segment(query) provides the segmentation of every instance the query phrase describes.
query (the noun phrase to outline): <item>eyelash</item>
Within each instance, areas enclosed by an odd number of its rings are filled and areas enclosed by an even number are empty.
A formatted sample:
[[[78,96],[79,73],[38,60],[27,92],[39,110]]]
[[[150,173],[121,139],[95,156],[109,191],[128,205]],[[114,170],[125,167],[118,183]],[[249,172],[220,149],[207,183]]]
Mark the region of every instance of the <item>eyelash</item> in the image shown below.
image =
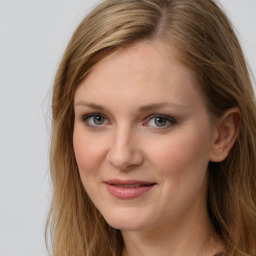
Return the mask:
[[[169,124],[167,126],[165,123],[165,125],[161,127],[162,126],[157,126],[153,127],[156,129],[166,129],[171,128],[169,127],[177,123],[177,121],[173,118],[169,116],[161,114],[152,114],[154,115],[150,115],[147,119],[146,123],[148,124],[146,125],[144,126],[149,126],[148,123],[152,120],[153,121],[154,123],[156,125],[156,118],[160,118],[164,120],[164,121]],[[155,120],[154,122],[153,120],[155,119]]]
[[[152,122],[155,118],[154,124],[157,126],[155,126],[152,128],[155,129],[161,130],[171,128],[169,127],[177,123],[177,121],[173,118],[169,116],[161,114],[153,114],[148,117],[146,122],[142,124],[145,126],[151,126],[147,124],[152,120]],[[81,121],[91,128],[97,129],[105,125],[104,123],[100,124],[90,124],[89,121],[90,118],[94,118],[98,117],[103,118],[104,122],[108,120],[107,119],[103,114],[97,113],[93,113],[85,115],[81,118]],[[156,125],[156,118],[160,118],[164,120],[163,121],[167,123],[169,125],[164,124],[162,127]]]
[[[95,124],[94,125],[89,123],[88,119],[89,120],[91,118],[100,117],[104,119],[105,120],[107,120],[107,118],[103,115],[99,113],[93,113],[85,115],[81,118],[82,122],[83,122],[88,126],[93,128],[97,128],[96,129],[103,125],[99,125]]]

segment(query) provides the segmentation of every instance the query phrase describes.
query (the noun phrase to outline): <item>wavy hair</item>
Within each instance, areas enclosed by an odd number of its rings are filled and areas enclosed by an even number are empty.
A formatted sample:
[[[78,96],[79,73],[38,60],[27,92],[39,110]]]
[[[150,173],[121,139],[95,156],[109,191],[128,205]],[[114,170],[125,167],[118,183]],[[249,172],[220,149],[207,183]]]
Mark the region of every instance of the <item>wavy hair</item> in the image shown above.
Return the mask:
[[[105,0],[87,15],[82,21],[74,33],[67,47],[58,69],[54,83],[52,102],[52,128],[50,158],[50,168],[53,190],[51,205],[47,221],[46,234],[50,234],[52,255],[57,256],[121,256],[123,247],[123,241],[120,231],[109,226],[95,207],[86,193],[81,182],[72,143],[74,120],[73,98],[76,88],[94,67],[99,62],[117,49],[139,41],[148,40],[158,40],[175,49],[183,62],[193,71],[202,90],[208,109],[214,116],[219,117],[229,108],[238,107],[241,112],[241,119],[240,130],[237,140],[228,156],[222,163],[209,163],[209,177],[208,208],[210,219],[217,233],[226,247],[227,256],[256,256],[256,109],[253,89],[245,59],[238,41],[231,24],[217,3],[212,0]]]

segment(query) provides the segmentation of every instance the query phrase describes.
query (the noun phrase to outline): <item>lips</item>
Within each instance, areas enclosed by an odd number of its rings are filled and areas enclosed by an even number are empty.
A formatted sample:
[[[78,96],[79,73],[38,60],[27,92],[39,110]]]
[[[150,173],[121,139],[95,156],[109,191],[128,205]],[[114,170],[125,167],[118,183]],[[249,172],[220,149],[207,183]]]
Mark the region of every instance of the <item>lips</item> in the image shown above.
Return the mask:
[[[109,184],[117,187],[130,188],[135,188],[145,186],[151,186],[149,185],[134,184],[128,185],[114,184]]]
[[[119,180],[109,180],[105,182],[108,192],[113,196],[119,199],[131,199],[136,198],[142,195],[152,189],[156,184],[157,183],[143,181],[135,180],[125,180],[127,181]]]

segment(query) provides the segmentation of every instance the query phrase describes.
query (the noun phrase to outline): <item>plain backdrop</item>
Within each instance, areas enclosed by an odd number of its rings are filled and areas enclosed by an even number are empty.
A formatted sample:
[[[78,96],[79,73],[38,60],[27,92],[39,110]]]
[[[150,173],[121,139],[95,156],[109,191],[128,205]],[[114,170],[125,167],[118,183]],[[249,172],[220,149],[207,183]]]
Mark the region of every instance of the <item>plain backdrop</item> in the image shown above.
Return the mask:
[[[85,14],[100,1],[76,0],[0,0],[0,161],[0,256],[48,256],[44,241],[44,229],[50,197],[50,188],[48,156],[49,148],[50,116],[50,94],[55,72],[66,45],[74,29]],[[256,0],[222,0],[221,1],[234,25],[248,61],[254,74],[256,74],[256,33],[255,29],[256,19]]]

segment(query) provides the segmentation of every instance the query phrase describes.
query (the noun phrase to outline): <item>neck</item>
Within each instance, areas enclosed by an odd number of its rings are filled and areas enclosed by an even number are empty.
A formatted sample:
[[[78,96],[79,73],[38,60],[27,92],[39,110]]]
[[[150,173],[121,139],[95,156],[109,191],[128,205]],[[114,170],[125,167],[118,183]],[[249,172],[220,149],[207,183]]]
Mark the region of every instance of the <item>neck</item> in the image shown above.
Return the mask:
[[[210,223],[206,209],[201,215],[196,218],[191,219],[191,214],[186,218],[184,215],[180,220],[176,220],[174,224],[163,225],[162,227],[154,228],[146,230],[134,231],[122,231],[125,247],[124,246],[123,256],[153,256],[157,255],[166,256],[211,256],[223,250],[223,246],[213,237],[216,237],[212,226]]]

